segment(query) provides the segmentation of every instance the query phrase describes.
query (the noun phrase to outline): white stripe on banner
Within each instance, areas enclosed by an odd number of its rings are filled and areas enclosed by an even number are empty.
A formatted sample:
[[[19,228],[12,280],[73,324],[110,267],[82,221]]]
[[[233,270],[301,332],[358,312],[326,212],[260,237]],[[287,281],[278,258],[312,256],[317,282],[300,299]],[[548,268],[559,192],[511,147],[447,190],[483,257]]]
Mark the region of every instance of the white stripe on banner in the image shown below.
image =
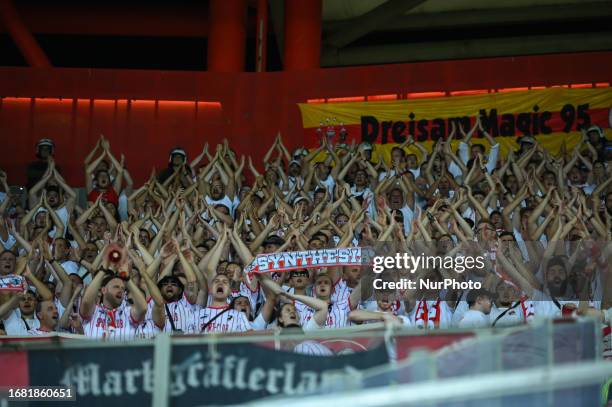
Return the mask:
[[[368,263],[371,256],[371,250],[359,247],[327,249],[262,254],[256,257],[251,264],[246,267],[245,271],[249,274],[257,273],[280,272],[284,272],[298,269],[343,266],[360,266]]]

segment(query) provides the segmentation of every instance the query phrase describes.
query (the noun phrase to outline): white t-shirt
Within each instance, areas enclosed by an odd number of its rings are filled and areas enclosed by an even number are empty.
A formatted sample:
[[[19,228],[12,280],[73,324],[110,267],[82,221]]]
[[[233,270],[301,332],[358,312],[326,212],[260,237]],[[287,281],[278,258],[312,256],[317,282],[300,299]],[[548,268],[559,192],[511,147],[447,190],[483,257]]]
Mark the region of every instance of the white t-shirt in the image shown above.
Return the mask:
[[[40,323],[38,319],[34,313],[32,318],[28,318],[22,319],[21,309],[17,308],[10,313],[8,317],[4,321],[5,331],[8,336],[23,336],[28,335],[28,331],[33,329],[37,329],[40,327]]]
[[[333,197],[333,193],[335,185],[335,181],[331,175],[330,173],[326,179],[321,181],[321,185],[322,184],[327,188],[328,194],[331,197]]]
[[[266,329],[268,324],[266,322],[262,314],[263,313],[259,313],[251,323],[252,329],[255,330],[264,330]]]
[[[404,229],[404,233],[405,235],[409,235],[411,231],[412,227],[412,222],[414,215],[414,214],[413,210],[406,205],[399,209],[403,216]]]
[[[205,199],[206,203],[214,207],[216,205],[222,205],[226,206],[229,210],[230,215],[233,219],[235,208],[239,205],[240,201],[239,200],[236,196],[233,201],[226,195],[224,197],[218,200],[213,200],[210,196],[206,196]]]
[[[491,311],[489,315],[489,322],[492,327],[494,322],[496,327],[503,327],[519,325],[525,322],[523,313],[522,308],[520,303],[517,304],[519,305],[511,304],[515,307],[498,307],[494,305],[492,306]],[[503,314],[500,318],[499,316]]]
[[[469,310],[465,312],[458,326],[461,328],[481,328],[490,326],[489,319],[483,312],[476,310],[469,309]]]
[[[384,172],[386,171],[381,172],[378,176],[378,181],[381,182],[390,175],[390,176],[394,176],[396,175],[396,171],[393,169],[392,169],[388,172]]]
[[[60,219],[64,226],[64,235],[61,237],[64,237],[68,228],[67,226],[68,224],[69,215],[65,205],[57,209],[54,210],[54,211]],[[56,229],[55,225],[51,230],[50,230],[48,235],[51,237],[55,237]],[[39,208],[39,210],[35,213],[37,214],[41,212],[46,212],[48,211],[44,208]]]
[[[562,318],[562,309],[565,304],[572,304],[577,309],[579,305],[579,300],[572,300],[557,298],[556,297],[557,305],[549,294],[538,290],[533,290],[533,299],[535,318]],[[601,307],[601,301],[597,300],[595,301],[589,301],[589,308],[600,309]]]
[[[67,260],[60,263],[60,264],[66,273],[68,275],[75,274],[79,274],[79,270],[80,268],[79,264],[71,260]],[[52,273],[48,280],[51,282],[55,281],[55,278],[53,274]]]
[[[368,204],[367,210],[369,218],[376,219],[376,210],[375,203],[374,194],[369,187],[365,187],[362,191],[358,191],[356,186],[351,186],[350,191],[352,196],[361,197],[363,198],[364,204],[367,200]]]

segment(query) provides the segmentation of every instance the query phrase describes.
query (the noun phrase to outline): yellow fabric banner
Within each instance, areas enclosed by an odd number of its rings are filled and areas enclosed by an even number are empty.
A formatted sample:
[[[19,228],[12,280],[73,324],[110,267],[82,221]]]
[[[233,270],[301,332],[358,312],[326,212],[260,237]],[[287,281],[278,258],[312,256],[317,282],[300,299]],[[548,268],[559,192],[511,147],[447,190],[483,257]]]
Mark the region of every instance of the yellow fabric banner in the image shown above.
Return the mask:
[[[387,158],[392,147],[402,142],[410,135],[430,148],[434,141],[447,138],[450,132],[450,122],[462,126],[466,132],[474,125],[477,116],[479,116],[484,129],[500,143],[502,154],[518,148],[517,139],[525,135],[534,136],[543,147],[553,154],[557,154],[564,142],[568,150],[572,149],[581,138],[581,130],[596,124],[605,130],[612,126],[612,88],[578,88],[554,87],[549,89],[506,92],[475,95],[412,99],[380,102],[353,102],[341,103],[299,104],[306,138],[314,142],[327,132],[338,143],[340,128],[347,129],[346,143],[353,139],[357,142],[367,141],[376,145],[374,149],[381,149]],[[478,131],[472,141],[489,147],[486,141]]]

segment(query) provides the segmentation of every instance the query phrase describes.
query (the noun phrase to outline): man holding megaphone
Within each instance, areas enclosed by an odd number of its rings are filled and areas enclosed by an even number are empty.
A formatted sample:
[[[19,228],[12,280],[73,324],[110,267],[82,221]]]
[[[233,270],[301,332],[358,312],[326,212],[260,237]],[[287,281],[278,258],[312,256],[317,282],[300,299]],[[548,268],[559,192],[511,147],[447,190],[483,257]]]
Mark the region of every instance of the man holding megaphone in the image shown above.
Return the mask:
[[[130,278],[127,248],[113,243],[105,247],[103,257],[103,266],[96,274],[84,294],[79,308],[80,315],[83,320],[83,331],[89,337],[125,340],[133,338],[136,329],[144,319],[147,308],[147,304],[143,293]],[[126,299],[126,288],[129,292],[133,303],[129,304]],[[102,294],[100,303],[96,304],[99,290]]]

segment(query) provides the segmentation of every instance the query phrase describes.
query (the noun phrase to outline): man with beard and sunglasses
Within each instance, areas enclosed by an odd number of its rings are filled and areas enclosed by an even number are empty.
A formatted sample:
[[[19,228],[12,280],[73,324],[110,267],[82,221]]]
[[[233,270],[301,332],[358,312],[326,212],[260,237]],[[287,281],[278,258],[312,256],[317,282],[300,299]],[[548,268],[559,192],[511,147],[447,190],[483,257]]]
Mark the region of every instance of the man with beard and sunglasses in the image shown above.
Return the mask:
[[[165,303],[164,308],[166,319],[163,332],[180,333],[190,332],[193,328],[195,322],[194,311],[194,306],[188,300],[184,293],[184,285],[179,278],[172,275],[161,278],[157,284]],[[147,319],[152,319],[154,302],[151,298],[148,303],[147,312]]]
[[[570,277],[567,267],[567,259],[563,256],[554,256],[549,259],[544,261],[544,284],[540,285],[535,278],[527,278],[526,273],[522,273],[517,269],[517,265],[507,258],[502,251],[498,251],[498,258],[503,268],[520,287],[529,299],[533,301],[535,318],[553,318],[570,317],[578,310],[581,300],[587,301],[587,307],[596,308],[600,308],[601,299],[590,300],[585,298],[580,298],[574,294],[570,288]]]
[[[546,317],[553,318],[570,316],[579,308],[579,300],[578,296],[571,292],[570,281],[570,275],[567,266],[567,260],[561,256],[556,256],[547,261],[546,267],[544,291],[534,290],[532,298],[535,304],[535,311],[536,317]],[[600,301],[589,302],[589,307],[599,308]]]

